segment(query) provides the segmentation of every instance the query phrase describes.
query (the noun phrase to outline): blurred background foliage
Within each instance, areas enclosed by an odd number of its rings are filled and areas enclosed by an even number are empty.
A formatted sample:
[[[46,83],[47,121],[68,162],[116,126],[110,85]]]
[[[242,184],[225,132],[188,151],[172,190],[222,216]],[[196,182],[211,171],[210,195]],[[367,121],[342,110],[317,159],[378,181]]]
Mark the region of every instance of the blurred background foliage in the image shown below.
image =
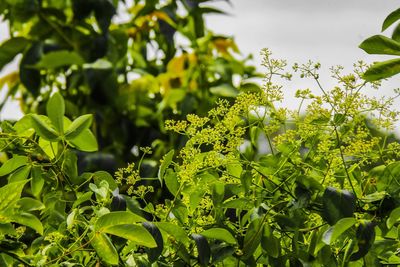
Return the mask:
[[[0,13],[9,24],[10,36],[0,47],[0,70],[18,55],[22,54],[18,71],[0,78],[0,87],[7,85],[8,91],[0,107],[10,98],[18,96],[23,113],[37,112],[42,115],[45,111],[45,104],[52,92],[59,91],[66,100],[66,115],[75,118],[78,114],[91,113],[95,115],[94,132],[99,142],[101,153],[86,155],[85,166],[108,165],[112,169],[134,159],[139,147],[149,146],[153,148],[152,159],[157,160],[172,147],[178,147],[185,142],[164,131],[164,120],[169,119],[180,119],[191,113],[205,115],[217,98],[225,98],[231,101],[241,91],[256,91],[260,89],[253,79],[260,76],[249,62],[250,57],[242,56],[232,37],[216,34],[206,27],[204,17],[210,14],[225,14],[212,6],[212,0],[181,0],[177,1],[147,0],[122,1],[114,0],[7,0],[0,3]]]

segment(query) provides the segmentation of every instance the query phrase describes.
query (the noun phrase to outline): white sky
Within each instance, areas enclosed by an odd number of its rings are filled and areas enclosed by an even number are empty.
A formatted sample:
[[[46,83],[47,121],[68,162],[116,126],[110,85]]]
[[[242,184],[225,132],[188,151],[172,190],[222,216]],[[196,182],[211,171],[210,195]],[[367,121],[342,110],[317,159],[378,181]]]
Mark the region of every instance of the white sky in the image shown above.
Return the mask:
[[[321,81],[329,87],[334,85],[327,70],[331,65],[341,65],[350,70],[353,63],[361,59],[370,63],[377,60],[382,60],[384,57],[368,55],[358,48],[359,44],[369,36],[379,33],[384,18],[392,11],[399,7],[399,2],[392,0],[231,0],[232,6],[221,0],[213,4],[229,13],[230,16],[212,15],[207,18],[207,25],[216,33],[234,36],[239,48],[244,55],[252,53],[258,66],[261,61],[259,53],[262,48],[268,47],[276,57],[287,59],[289,63],[302,62],[309,60],[321,62],[323,67]],[[12,103],[3,110],[0,118],[18,118],[21,114],[16,104]],[[400,76],[392,79],[385,84],[380,94],[389,94],[399,83]],[[296,81],[293,89],[309,87],[313,84],[302,80]],[[3,22],[0,26],[0,42],[8,36],[6,27]],[[14,63],[4,69],[1,73],[1,76],[15,69],[16,64]],[[284,105],[292,105],[289,99]]]

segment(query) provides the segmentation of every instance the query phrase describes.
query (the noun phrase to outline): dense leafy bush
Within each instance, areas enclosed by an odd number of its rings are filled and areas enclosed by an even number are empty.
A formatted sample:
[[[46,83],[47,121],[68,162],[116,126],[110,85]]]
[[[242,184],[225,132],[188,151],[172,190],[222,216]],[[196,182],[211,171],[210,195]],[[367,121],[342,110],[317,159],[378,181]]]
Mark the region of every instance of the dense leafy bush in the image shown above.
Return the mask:
[[[330,91],[321,87],[321,95],[306,89],[297,91],[296,95],[306,107],[306,114],[277,107],[275,103],[282,99],[281,87],[273,80],[274,76],[290,78],[291,74],[284,72],[285,62],[271,58],[267,49],[264,53],[267,74],[264,88],[256,93],[240,93],[232,105],[222,99],[206,116],[188,115],[186,120],[166,121],[166,128],[186,136],[188,142],[178,151],[172,150],[164,156],[157,177],[141,177],[141,161],[121,169],[113,176],[103,171],[78,174],[75,150],[91,151],[96,149],[97,144],[90,129],[91,115],[83,115],[72,121],[64,116],[64,101],[60,93],[54,93],[47,103],[47,116],[29,114],[14,124],[2,122],[1,142],[2,150],[8,158],[0,169],[3,183],[1,190],[1,259],[4,266],[20,262],[26,265],[70,265],[87,266],[103,264],[111,265],[148,266],[153,262],[158,266],[209,266],[254,266],[262,264],[273,266],[322,266],[379,266],[383,264],[399,264],[398,250],[399,204],[399,145],[371,128],[370,121],[377,127],[389,131],[398,114],[390,109],[393,98],[374,99],[362,93],[368,84],[360,78],[366,66],[362,63],[356,64],[354,73],[343,75],[340,67],[331,69],[339,85]],[[310,77],[319,83],[317,71],[320,65],[310,63],[303,65],[294,65],[293,69],[305,78]],[[154,180],[169,192],[153,202]],[[152,152],[149,148],[141,148],[144,157]]]
[[[209,14],[223,12],[212,7],[212,1],[181,0],[177,1],[141,0],[130,1],[88,0],[33,0],[6,1],[0,3],[0,13],[9,24],[11,37],[0,46],[0,70],[19,53],[23,54],[18,71],[3,78],[0,84],[8,83],[8,97],[19,96],[23,112],[45,114],[45,104],[52,93],[58,91],[63,95],[66,105],[66,114],[72,118],[85,113],[94,114],[94,132],[98,139],[102,153],[96,157],[102,166],[102,156],[115,157],[117,166],[134,159],[138,146],[153,146],[153,158],[157,160],[171,148],[181,145],[181,141],[167,134],[164,129],[164,119],[183,118],[190,113],[206,114],[216,100],[221,97],[233,98],[241,90],[251,90],[259,87],[248,79],[257,76],[255,68],[247,63],[248,59],[242,57],[232,38],[215,34],[205,26],[204,17]]]
[[[146,159],[157,159],[151,146],[140,146],[140,160],[112,173],[97,169],[80,173],[78,155],[98,151],[96,134],[98,127],[95,116],[68,113],[72,102],[69,88],[45,83],[51,75],[48,69],[39,73],[40,83],[48,85],[36,100],[41,114],[31,112],[16,122],[2,121],[0,136],[1,159],[0,176],[0,266],[9,266],[296,266],[376,266],[399,265],[400,189],[400,145],[390,133],[400,113],[391,107],[399,92],[391,97],[373,98],[367,92],[379,89],[379,82],[368,82],[361,78],[368,76],[367,66],[362,62],[355,63],[353,73],[345,74],[340,66],[330,69],[338,85],[331,89],[324,88],[319,79],[319,63],[294,64],[289,70],[285,61],[273,59],[269,50],[263,50],[266,73],[264,86],[235,91],[235,98],[219,100],[213,108],[201,110],[200,114],[186,114],[184,119],[167,119],[161,128],[169,133],[171,150],[163,156],[157,167],[158,173],[154,175],[147,171]],[[281,107],[283,94],[279,79],[290,80],[294,75],[315,80],[316,90],[305,89],[294,92],[300,106],[293,110]],[[76,29],[95,19],[101,31],[108,31],[108,22],[102,20],[108,1],[98,1],[97,9],[78,9],[87,20]],[[16,8],[21,2],[8,1],[0,9],[23,20],[33,17]],[[60,60],[45,52],[33,68],[20,69],[20,76],[43,64],[55,64]],[[70,60],[85,55],[69,50],[59,52]],[[58,70],[57,75],[74,73],[76,65],[75,61],[66,69]],[[156,2],[147,1],[140,9],[155,11]],[[90,104],[77,106],[77,113],[92,110]],[[33,5],[31,12],[39,12],[34,21],[40,20],[43,9]],[[25,94],[26,111],[35,111],[35,105],[30,106]],[[26,92],[17,82],[14,88],[31,95],[28,86]],[[90,2],[72,1],[76,5]],[[197,18],[192,13],[187,19]],[[83,64],[78,70],[85,72]],[[104,64],[103,60],[92,64]],[[56,6],[60,9],[72,7]]]

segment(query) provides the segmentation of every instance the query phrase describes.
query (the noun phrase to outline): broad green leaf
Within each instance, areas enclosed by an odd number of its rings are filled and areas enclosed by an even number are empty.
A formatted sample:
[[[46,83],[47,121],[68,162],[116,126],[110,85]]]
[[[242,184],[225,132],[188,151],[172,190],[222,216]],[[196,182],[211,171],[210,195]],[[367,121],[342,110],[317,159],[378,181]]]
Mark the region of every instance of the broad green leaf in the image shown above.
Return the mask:
[[[9,219],[13,222],[15,222],[19,224],[27,226],[33,229],[38,233],[41,235],[43,235],[43,226],[40,220],[35,216],[29,213],[23,212],[22,213],[18,213],[10,215],[9,214]]]
[[[158,172],[158,178],[161,182],[161,184],[164,177],[167,168],[168,168],[172,161],[173,157],[175,151],[172,149],[165,155],[164,156]]]
[[[119,262],[119,258],[118,253],[116,249],[107,235],[103,233],[96,233],[92,236],[91,241],[91,245],[95,250],[98,255],[101,259],[103,261],[108,264],[113,265],[117,265]]]
[[[74,138],[70,140],[67,141],[72,144],[72,146],[81,151],[88,152],[94,152],[98,150],[98,145],[97,140],[93,133],[89,129],[85,129],[81,134]]]
[[[48,117],[32,114],[30,116],[32,120],[32,125],[38,135],[44,139],[50,141],[58,141],[59,137],[59,135],[51,126],[51,125],[44,119]]]
[[[323,237],[322,239],[325,244],[329,245],[335,242],[337,239],[342,234],[356,223],[358,221],[354,218],[344,218],[339,220],[336,224],[328,228],[328,229],[325,233],[324,231]]]
[[[139,245],[145,246],[150,248],[154,248],[158,246],[156,242],[150,233],[144,227],[140,225],[130,224],[120,224],[119,222],[119,224],[112,226],[104,228],[100,231],[110,234],[118,236],[124,238],[133,242]]]
[[[243,250],[243,258],[246,259],[250,258],[256,250],[260,244],[263,232],[263,226],[261,222],[261,218],[255,218],[249,225],[246,234],[244,238],[242,252]]]
[[[179,185],[180,186],[178,181],[176,172],[175,172],[171,169],[167,169],[167,170],[163,178],[166,186],[172,195],[173,194],[175,197],[179,189]]]
[[[199,233],[202,235],[208,238],[211,238],[223,241],[229,244],[236,244],[236,240],[231,233],[227,230],[223,228],[212,228]]]
[[[95,225],[95,229],[98,231],[103,231],[108,228],[111,227],[119,225],[132,224],[146,221],[145,219],[137,215],[130,212],[124,211],[114,211],[116,212],[111,212],[102,216],[96,221]]]
[[[53,69],[65,66],[76,65],[81,65],[85,62],[84,61],[81,56],[77,53],[72,51],[60,50],[61,51],[57,51],[46,53],[48,54],[43,55],[39,62],[34,67],[48,69]]]
[[[20,53],[24,51],[27,46],[30,42],[30,41],[23,37],[14,37],[16,38],[11,38],[7,40],[0,45],[0,72],[4,67],[4,66],[14,59],[15,56]]]
[[[55,92],[50,98],[47,103],[46,108],[47,115],[50,119],[52,123],[55,127],[59,133],[63,133],[64,129],[64,121],[65,105],[64,100],[62,96],[59,92]]]
[[[39,145],[45,153],[50,159],[54,159],[57,156],[58,152],[58,142],[54,142],[46,140],[42,138],[40,138],[39,141]]]
[[[326,220],[330,225],[334,225],[338,221],[343,218],[348,217],[352,217],[356,207],[356,200],[354,195],[350,192],[346,190],[342,190],[331,187],[327,187],[323,195],[323,215]]]
[[[212,196],[213,202],[215,206],[219,206],[222,202],[224,200],[225,192],[225,184],[221,182],[215,182],[212,188]]]
[[[388,229],[391,229],[394,225],[400,218],[400,207],[399,207],[395,209],[391,211],[391,212],[388,219],[387,218],[386,224]]]
[[[27,212],[39,210],[43,210],[45,207],[43,203],[38,200],[29,197],[26,197],[19,199],[17,202],[19,209],[24,211]]]
[[[27,179],[28,179],[31,170],[31,166],[27,165],[20,168],[11,174],[8,179],[9,183],[11,183],[19,181],[23,181]]]
[[[382,31],[384,31],[394,23],[400,19],[400,9],[397,9],[389,14],[385,19],[382,26]]]
[[[183,243],[186,244],[189,240],[189,239],[186,232],[185,233],[184,229],[175,224],[167,222],[155,222],[154,224],[160,229],[172,236],[178,241]]]
[[[382,35],[377,35],[370,37],[362,42],[358,47],[362,49],[369,54],[377,54],[396,55],[400,55],[400,43],[394,40]]]
[[[274,236],[272,231],[268,224],[264,224],[261,240],[261,245],[264,251],[266,251],[268,255],[274,258],[275,258],[279,257],[281,249],[280,242],[278,238]]]
[[[374,202],[379,201],[385,198],[388,194],[386,191],[382,191],[380,192],[375,192],[371,194],[365,196],[360,199],[362,201],[367,203],[371,203]]]
[[[11,159],[7,160],[0,168],[0,176],[4,176],[9,174],[19,168],[28,164],[28,157],[24,156],[14,155]]]
[[[20,181],[12,183],[10,183],[0,188],[0,213],[3,209],[4,210],[10,206],[13,203],[19,199],[20,199],[22,191],[24,187],[28,180],[23,180],[25,181]]]
[[[204,236],[197,234],[192,234],[192,237],[195,241],[197,247],[198,255],[198,259],[200,266],[208,266],[211,256],[211,250],[207,240]]]
[[[18,134],[23,136],[30,137],[34,132],[33,126],[32,125],[32,121],[30,117],[30,115],[26,115],[24,116],[14,124],[13,128],[15,129]]]
[[[112,175],[105,171],[98,171],[94,173],[93,176],[94,183],[98,186],[100,185],[100,182],[104,180],[105,181],[108,183],[110,189],[113,191],[118,187]]]
[[[78,136],[85,130],[89,128],[92,122],[93,116],[90,114],[85,114],[87,115],[83,115],[74,120],[69,126],[65,133],[65,137],[67,140],[71,140],[76,138]]]
[[[31,174],[32,178],[30,183],[31,185],[31,190],[33,195],[37,198],[39,198],[41,192],[44,185],[43,173],[42,172],[41,167],[37,166],[33,166],[32,169]]]
[[[223,84],[218,86],[212,87],[209,89],[212,94],[223,97],[235,97],[237,96],[239,92],[236,88],[231,85],[227,84]]]
[[[400,59],[392,59],[386,61],[374,63],[363,75],[363,79],[367,81],[374,81],[386,78],[388,78],[396,74],[400,73]]]
[[[16,235],[17,233],[12,224],[10,223],[0,223],[0,234],[4,235],[8,234],[9,235]]]
[[[164,247],[163,240],[160,230],[152,223],[148,222],[143,222],[142,225],[152,236],[155,241],[156,241],[157,247],[153,248],[149,248],[145,251],[147,251],[148,258],[150,262],[155,262],[162,253]]]

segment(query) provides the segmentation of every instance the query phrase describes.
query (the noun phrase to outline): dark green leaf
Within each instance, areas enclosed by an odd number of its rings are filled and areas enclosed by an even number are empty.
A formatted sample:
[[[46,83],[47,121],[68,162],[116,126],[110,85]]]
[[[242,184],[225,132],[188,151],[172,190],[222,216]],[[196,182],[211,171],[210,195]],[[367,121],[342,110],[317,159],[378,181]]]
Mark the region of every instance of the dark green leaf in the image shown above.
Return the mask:
[[[118,223],[113,226],[110,226],[102,228],[101,231],[110,234],[115,235],[128,240],[135,243],[146,247],[153,248],[157,247],[157,243],[155,241],[153,237],[144,227],[140,225],[130,224],[124,224]]]
[[[83,115],[74,120],[68,128],[65,133],[65,138],[68,140],[72,140],[79,136],[85,130],[89,128],[92,123],[93,116],[90,114],[85,114],[87,115]]]
[[[389,27],[394,23],[400,19],[400,9],[397,9],[388,15],[385,19],[382,26],[382,31],[386,30]]]
[[[44,139],[50,141],[57,141],[59,138],[59,134],[53,129],[49,123],[45,120],[47,117],[34,114],[31,114],[30,116],[32,120],[32,125],[38,135]]]
[[[0,176],[4,176],[11,173],[12,172],[17,169],[28,164],[28,159],[26,156],[22,156],[16,155],[10,159],[5,162],[0,168]]]
[[[334,225],[339,220],[346,217],[352,217],[355,210],[356,204],[356,200],[354,195],[350,192],[346,190],[342,190],[331,187],[326,187],[323,197],[323,215],[325,219],[330,225]]]
[[[398,73],[400,73],[400,59],[392,59],[386,61],[374,63],[363,75],[363,78],[367,81],[374,81],[386,78],[388,78]]]
[[[186,233],[182,228],[175,224],[167,222],[156,222],[155,225],[159,228],[173,237],[178,241],[184,243],[182,244],[186,244],[189,240]]]
[[[197,234],[192,234],[192,238],[195,240],[197,248],[198,254],[198,260],[200,265],[203,266],[208,266],[209,261],[210,263],[211,254],[211,250],[207,240],[204,236]]]
[[[243,258],[246,259],[250,258],[256,250],[260,244],[263,232],[263,226],[261,222],[261,218],[255,218],[249,225],[246,234],[244,238],[242,252],[243,250]]]
[[[76,65],[82,65],[84,62],[80,55],[75,52],[71,51],[61,50],[62,51],[57,51],[46,53],[48,54],[43,55],[39,62],[34,67],[48,69],[53,69],[65,66]]]
[[[394,225],[400,218],[400,207],[399,207],[395,209],[391,211],[391,212],[388,219],[387,218],[386,224],[388,229],[391,229]]]
[[[67,141],[70,143],[76,148],[81,151],[88,152],[94,152],[98,150],[98,145],[96,137],[93,134],[89,129],[85,129],[83,132],[76,137]]]
[[[23,52],[29,43],[29,42],[30,41],[23,37],[17,37],[13,38],[10,38],[0,45],[0,72],[4,67],[4,66],[14,59],[15,56],[20,53]]]
[[[112,175],[105,171],[98,171],[96,172],[95,172],[93,177],[94,183],[98,186],[100,186],[100,182],[104,180],[107,181],[108,184],[110,189],[114,191],[114,190],[118,188],[118,187]]]
[[[119,262],[119,258],[118,253],[116,249],[107,235],[103,233],[94,233],[92,238],[91,239],[91,245],[95,250],[100,258],[106,263],[112,265],[117,265]]]
[[[164,179],[165,184],[170,192],[175,196],[177,193],[179,189],[179,183],[177,179],[177,174],[172,169],[168,169],[165,174],[163,179]]]
[[[12,183],[10,183],[0,188],[0,211],[4,210],[7,208],[21,197],[21,194],[24,187],[28,180],[23,180],[25,181],[20,181]]]
[[[355,218],[344,218],[339,220],[336,224],[328,228],[328,230],[323,234],[323,238],[322,239],[325,244],[330,245],[336,241],[338,237],[351,227],[357,222]]]
[[[102,216],[96,221],[95,225],[95,229],[98,231],[102,231],[110,227],[113,227],[118,225],[133,224],[147,221],[145,219],[137,215],[130,212],[124,211],[114,211],[116,212],[111,212],[106,214]]]
[[[172,149],[164,156],[161,164],[159,170],[158,174],[158,178],[161,182],[164,178],[164,176],[167,169],[171,163],[173,158],[174,152],[176,152]]]
[[[264,226],[261,241],[261,245],[264,251],[266,251],[268,255],[274,258],[275,258],[279,257],[281,248],[280,245],[280,240],[276,237],[274,236],[272,231],[268,224],[264,224]]]
[[[28,179],[31,170],[31,166],[27,165],[29,166],[24,166],[20,168],[11,174],[8,179],[10,183],[19,181],[23,181],[27,179]]]
[[[394,40],[384,36],[380,35],[376,35],[371,37],[370,37],[362,42],[359,46],[362,49],[369,54],[379,54],[396,55],[400,55],[400,43]]]
[[[201,235],[206,237],[223,241],[229,244],[236,244],[236,240],[229,231],[223,228],[212,228],[201,232]]]
[[[47,103],[46,108],[47,114],[53,124],[59,133],[63,133],[64,129],[64,121],[65,105],[64,100],[61,94],[57,92],[50,97],[50,98]]]
[[[38,233],[41,235],[43,235],[43,226],[41,222],[38,218],[33,215],[29,213],[23,212],[18,212],[20,213],[12,214],[9,216],[9,220],[10,220],[19,224],[27,226],[33,229]]]

